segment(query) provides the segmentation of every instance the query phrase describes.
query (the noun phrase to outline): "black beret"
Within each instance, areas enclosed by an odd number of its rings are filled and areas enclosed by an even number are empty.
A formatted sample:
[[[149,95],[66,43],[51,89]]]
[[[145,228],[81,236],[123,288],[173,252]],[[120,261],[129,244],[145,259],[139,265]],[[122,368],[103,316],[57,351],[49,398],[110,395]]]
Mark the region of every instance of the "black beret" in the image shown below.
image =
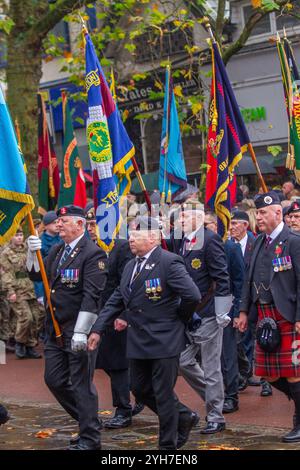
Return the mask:
[[[87,221],[96,220],[95,211],[93,206],[87,213],[86,211],[86,215],[85,217]]]
[[[245,221],[249,222],[249,218],[248,214],[244,211],[241,211],[237,210],[233,212],[231,216],[231,220],[244,221]]]
[[[258,194],[254,199],[256,209],[259,209],[273,205],[281,205],[281,203],[279,195],[274,191],[270,191],[262,194]]]
[[[292,213],[293,212],[299,212],[300,210],[300,199],[296,199],[289,207],[287,213],[288,214]]]
[[[45,213],[43,217],[43,223],[45,226],[50,224],[54,222],[58,217],[56,212],[54,211],[49,211]]]
[[[81,207],[73,205],[66,205],[68,206],[64,206],[59,209],[58,208],[57,215],[58,217],[65,216],[73,216],[78,217],[85,218],[85,214],[83,209]]]
[[[138,216],[135,220],[136,226],[135,230],[159,230],[160,228],[159,222],[155,218],[147,216]]]
[[[91,201],[86,204],[88,205],[86,205],[84,210],[86,214],[90,211],[91,208],[94,208],[94,204],[93,201]]]

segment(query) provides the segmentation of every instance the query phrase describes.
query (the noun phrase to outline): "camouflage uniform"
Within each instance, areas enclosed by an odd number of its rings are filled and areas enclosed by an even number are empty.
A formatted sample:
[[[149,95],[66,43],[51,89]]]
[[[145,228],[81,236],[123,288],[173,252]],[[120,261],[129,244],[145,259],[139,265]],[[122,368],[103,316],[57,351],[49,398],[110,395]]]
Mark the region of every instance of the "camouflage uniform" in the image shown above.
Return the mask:
[[[0,269],[0,340],[4,341],[8,341],[10,337],[14,336],[15,335],[10,333],[12,333],[10,323],[10,316],[9,312],[10,312],[8,301],[7,301],[5,292],[3,291],[1,279],[1,266]],[[0,258],[2,253],[5,247],[0,247]]]
[[[8,301],[9,306],[16,316],[16,324],[15,341],[29,347],[36,347],[38,334],[40,328],[45,314],[41,309],[36,299],[33,285],[28,276],[26,269],[26,257],[27,251],[24,245],[17,247],[10,244],[2,251],[0,264],[2,285],[2,288],[5,292],[7,300],[11,295],[16,294],[16,302]]]

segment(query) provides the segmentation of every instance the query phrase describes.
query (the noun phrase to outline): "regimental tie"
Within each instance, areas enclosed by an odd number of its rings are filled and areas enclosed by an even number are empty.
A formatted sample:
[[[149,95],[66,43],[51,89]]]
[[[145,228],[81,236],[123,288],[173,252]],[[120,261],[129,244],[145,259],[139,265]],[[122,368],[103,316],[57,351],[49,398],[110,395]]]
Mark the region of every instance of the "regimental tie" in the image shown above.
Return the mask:
[[[141,271],[141,268],[143,261],[147,258],[143,257],[138,257],[136,261],[135,267],[135,271],[134,275],[131,280],[130,284],[130,288],[139,275]]]
[[[61,267],[68,257],[72,250],[71,246],[70,245],[66,245],[64,251],[60,260],[59,263],[57,270],[58,271],[60,267]]]
[[[268,248],[272,241],[272,238],[268,235],[266,235],[265,242],[265,248]]]

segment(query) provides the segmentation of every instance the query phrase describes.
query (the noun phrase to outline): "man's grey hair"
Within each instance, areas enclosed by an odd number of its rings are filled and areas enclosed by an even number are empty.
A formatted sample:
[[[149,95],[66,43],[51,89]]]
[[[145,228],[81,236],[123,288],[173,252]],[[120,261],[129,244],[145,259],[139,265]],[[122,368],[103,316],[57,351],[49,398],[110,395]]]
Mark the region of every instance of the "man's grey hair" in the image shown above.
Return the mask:
[[[77,216],[73,216],[72,219],[74,224],[78,222],[78,221],[82,221],[84,229],[86,226],[86,219],[82,217]]]

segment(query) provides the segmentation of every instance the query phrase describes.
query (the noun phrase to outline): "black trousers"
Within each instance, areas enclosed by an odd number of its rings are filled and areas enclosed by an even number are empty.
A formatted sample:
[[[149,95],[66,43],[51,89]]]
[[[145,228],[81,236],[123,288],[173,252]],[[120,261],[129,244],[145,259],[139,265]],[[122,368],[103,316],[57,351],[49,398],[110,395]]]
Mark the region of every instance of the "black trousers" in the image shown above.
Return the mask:
[[[104,369],[107,375],[109,375],[111,382],[111,388],[113,401],[113,405],[116,409],[115,414],[117,416],[121,416],[130,417],[132,413],[132,409],[130,401],[129,373],[128,369],[114,370],[108,370]]]
[[[45,383],[60,404],[79,424],[79,432],[81,440],[89,445],[96,446],[100,443],[100,435],[101,423],[98,417],[98,395],[95,387],[93,383],[93,377],[97,351],[92,352],[82,352],[74,353],[71,349],[71,338],[64,338],[64,344],[63,348],[58,347],[54,339],[48,339],[45,345]]]
[[[237,330],[233,327],[231,322],[223,331],[223,340],[221,362],[224,385],[225,398],[231,398],[236,399],[238,398],[239,376],[238,360],[237,347]]]
[[[179,356],[160,359],[131,359],[130,364],[131,384],[132,390],[137,402],[143,403],[159,416],[159,447],[162,449],[176,449],[177,445],[178,432],[178,428],[183,421],[190,417],[191,410],[180,402],[174,392],[174,388],[177,380],[179,364]]]

